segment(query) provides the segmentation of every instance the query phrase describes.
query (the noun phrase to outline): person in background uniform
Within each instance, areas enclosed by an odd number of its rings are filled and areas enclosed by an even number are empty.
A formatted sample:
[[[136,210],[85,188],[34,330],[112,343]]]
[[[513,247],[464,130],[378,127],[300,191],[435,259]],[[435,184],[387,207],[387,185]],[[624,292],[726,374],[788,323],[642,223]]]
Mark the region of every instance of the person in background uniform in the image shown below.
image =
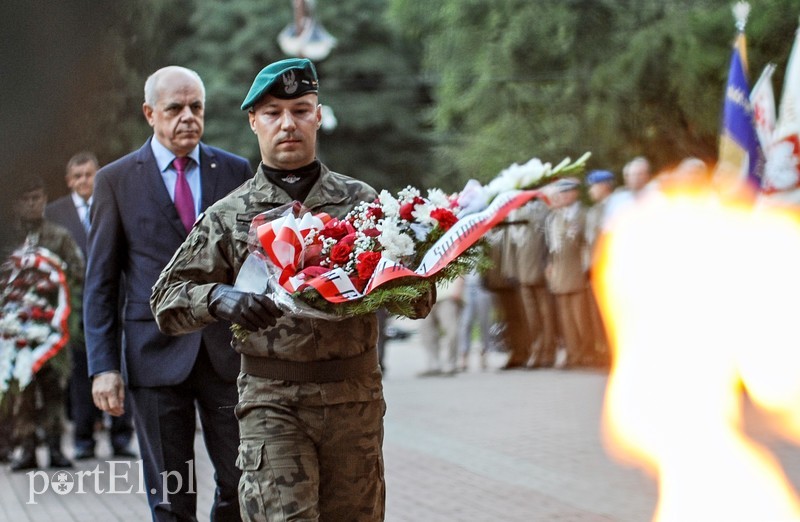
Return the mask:
[[[545,278],[545,272],[548,256],[545,234],[545,223],[550,211],[543,201],[536,199],[515,211],[515,218],[526,223],[512,228],[512,237],[517,249],[516,260],[517,265],[516,270],[520,284],[520,290],[527,329],[530,358],[527,362],[527,367],[532,369],[553,367],[555,363],[558,338],[553,299]]]
[[[652,173],[650,163],[644,156],[637,156],[628,162],[623,168],[623,174],[624,186],[618,188],[609,196],[602,221],[602,228],[606,230],[613,225],[613,221],[630,209],[637,200],[647,193],[649,184],[652,179]]]
[[[480,342],[479,363],[482,370],[487,369],[487,362],[486,358],[491,344],[490,333],[492,308],[491,295],[484,287],[481,275],[476,270],[464,275],[464,282],[463,299],[464,305],[458,325],[459,361],[459,372],[468,370],[469,353],[472,343],[473,328],[476,323],[479,330]]]
[[[458,327],[463,299],[463,279],[460,278],[437,288],[437,301],[430,313],[420,324],[419,331],[420,341],[424,348],[427,356],[427,368],[418,376],[454,375],[457,370],[458,342]]]
[[[492,293],[494,302],[503,326],[503,342],[510,355],[501,370],[523,368],[530,356],[527,330],[516,264],[516,246],[511,235],[512,228],[518,224],[509,215],[505,220],[488,232],[486,237],[490,247],[489,252],[492,267],[484,273],[483,285]]]
[[[94,400],[98,408],[113,415],[123,415],[125,394],[122,371],[126,369],[149,504],[154,520],[196,520],[197,501],[193,463],[196,420],[199,413],[206,447],[215,470],[216,489],[211,514],[212,521],[239,520],[237,485],[240,474],[235,465],[238,429],[233,410],[237,400],[235,381],[240,366],[239,356],[230,348],[230,325],[222,321],[186,336],[162,335],[149,308],[150,291],[162,269],[185,239],[198,213],[251,177],[251,168],[245,159],[201,142],[204,126],[205,90],[201,78],[192,70],[170,65],[153,73],[145,82],[143,113],[154,132],[143,147],[106,166],[97,172],[88,245],[88,263],[84,317],[89,369]],[[123,329],[122,353],[120,353],[119,328]]]
[[[49,451],[49,467],[59,469],[72,468],[72,462],[63,455],[61,447],[64,417],[67,380],[69,373],[69,351],[62,348],[56,355],[46,361],[34,375],[32,381],[16,396],[6,394],[2,401],[11,401],[11,406],[1,408],[6,412],[14,412],[14,419],[0,419],[1,424],[14,423],[13,437],[21,446],[17,456],[11,462],[11,469],[16,472],[37,468],[36,450],[36,429],[41,426],[44,430],[46,443]],[[84,262],[79,248],[66,229],[44,219],[44,211],[47,200],[43,181],[37,177],[30,177],[19,181],[18,191],[13,203],[15,221],[12,226],[16,239],[16,246],[42,247],[56,255],[64,264],[64,270],[70,293],[71,312],[68,322],[71,331],[75,331],[81,302],[81,291],[84,275]]]
[[[232,286],[248,254],[247,236],[252,219],[260,213],[298,200],[307,208],[341,219],[360,202],[375,200],[376,191],[361,181],[333,172],[316,158],[317,131],[322,119],[318,95],[318,77],[313,63],[306,59],[289,59],[272,63],[258,73],[242,105],[258,141],[262,161],[253,179],[208,209],[162,273],[152,292],[151,305],[162,332],[182,335],[219,321],[232,321],[250,332],[233,340],[234,348],[242,354],[242,372],[239,378],[239,403],[236,409],[241,435],[238,463],[243,472],[239,488],[242,518],[250,521],[279,520],[376,521],[384,519],[385,493],[382,452],[384,403],[376,346],[378,330],[375,314],[361,315],[333,322],[282,314],[267,296],[239,291]],[[414,303],[414,317],[423,317],[429,312],[435,295],[432,291]]]
[[[585,238],[584,232],[585,222],[585,210],[579,199],[580,180],[572,178],[565,178],[554,183],[556,191],[552,199],[553,209],[547,219],[546,234],[549,255],[546,271],[548,286],[555,297],[557,318],[567,355],[565,367],[570,368],[591,365],[592,347],[592,336],[588,300],[588,281],[583,262]]]
[[[610,195],[614,192],[615,176],[610,170],[594,170],[589,173],[586,178],[589,196],[593,204],[587,211],[586,216],[585,236],[584,267],[587,274],[591,280],[595,259],[597,242],[603,231],[603,220]],[[610,353],[607,334],[591,285],[588,291],[589,312],[591,320],[594,344],[593,361],[596,366],[606,366],[609,362]]]
[[[67,163],[65,178],[70,194],[52,202],[45,207],[45,218],[66,228],[80,248],[85,260],[95,174],[100,165],[94,153],[84,151],[74,155]],[[102,412],[93,404],[82,321],[80,331],[71,332],[69,348],[72,361],[72,368],[68,385],[70,414],[74,427],[74,459],[79,460],[93,458],[95,454],[94,428],[96,421],[102,418]],[[113,457],[134,457],[135,455],[129,447],[133,431],[131,412],[127,411],[119,417],[111,417],[110,434]],[[82,307],[76,312],[82,315]]]

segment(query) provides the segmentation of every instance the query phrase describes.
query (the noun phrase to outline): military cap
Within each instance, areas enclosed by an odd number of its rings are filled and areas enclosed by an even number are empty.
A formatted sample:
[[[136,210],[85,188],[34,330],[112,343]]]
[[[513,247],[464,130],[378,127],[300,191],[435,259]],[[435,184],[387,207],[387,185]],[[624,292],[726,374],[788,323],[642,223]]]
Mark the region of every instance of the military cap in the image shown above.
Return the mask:
[[[248,93],[241,106],[241,110],[247,110],[255,105],[264,95],[269,94],[281,99],[290,99],[299,97],[309,93],[318,93],[318,77],[313,63],[307,59],[291,58],[272,63],[261,70],[256,77]]]
[[[581,184],[579,180],[575,178],[563,178],[554,182],[553,185],[557,192],[565,192],[573,190],[578,190]]]
[[[598,183],[609,183],[614,182],[615,178],[614,174],[610,171],[606,170],[592,170],[588,175],[586,179],[587,183],[591,185]]]

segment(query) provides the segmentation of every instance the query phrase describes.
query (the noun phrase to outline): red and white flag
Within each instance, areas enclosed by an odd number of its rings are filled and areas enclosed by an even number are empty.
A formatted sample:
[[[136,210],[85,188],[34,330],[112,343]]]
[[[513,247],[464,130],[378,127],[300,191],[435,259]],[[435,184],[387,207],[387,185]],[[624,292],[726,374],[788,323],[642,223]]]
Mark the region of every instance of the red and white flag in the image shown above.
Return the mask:
[[[776,124],[768,153],[764,177],[764,188],[767,192],[776,191],[786,191],[800,186],[800,31],[797,31],[790,55],[785,76],[783,90]]]
[[[750,93],[750,102],[753,109],[755,127],[763,151],[767,154],[771,144],[776,124],[776,109],[775,98],[772,83],[772,76],[777,66],[771,63],[766,66],[757,82]]]

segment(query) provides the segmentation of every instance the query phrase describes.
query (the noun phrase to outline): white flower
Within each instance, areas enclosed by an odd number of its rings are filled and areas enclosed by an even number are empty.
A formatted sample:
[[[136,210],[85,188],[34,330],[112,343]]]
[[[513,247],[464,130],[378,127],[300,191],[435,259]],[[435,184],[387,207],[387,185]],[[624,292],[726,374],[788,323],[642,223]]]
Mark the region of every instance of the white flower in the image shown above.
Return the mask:
[[[388,259],[398,262],[404,257],[413,255],[415,251],[415,247],[413,239],[401,231],[396,220],[384,220],[384,221],[378,225],[379,234],[378,241],[384,249],[383,254]]]
[[[399,213],[399,209],[400,205],[397,199],[395,199],[387,190],[382,190],[378,197],[380,204],[383,210],[384,216],[388,217],[397,216]]]
[[[520,183],[518,188],[525,188],[533,185],[549,174],[552,166],[548,163],[543,163],[537,158],[533,158],[520,168],[519,177],[520,175]]]
[[[32,377],[33,353],[29,347],[25,347],[17,351],[12,377],[18,381],[20,388],[24,388],[30,381]]]
[[[27,327],[27,337],[30,342],[37,345],[44,343],[47,339],[51,332],[51,330],[48,325],[37,324],[33,324]]]
[[[411,186],[406,187],[398,192],[398,199],[401,203],[405,203],[410,202],[415,198],[421,195],[419,190]]]
[[[489,183],[486,187],[492,197],[504,192],[514,190],[518,188],[518,179],[515,178],[509,175],[504,174],[508,171],[503,171],[496,178],[489,182]]]
[[[9,314],[0,319],[0,332],[10,336],[16,336],[21,332],[22,328],[21,324],[17,318],[16,314]]]
[[[437,188],[433,188],[428,190],[428,194],[427,198],[434,207],[450,208],[451,200],[449,196],[442,190]]]
[[[438,222],[431,217],[431,212],[437,207],[428,202],[420,204],[415,205],[412,215],[420,225],[429,225],[432,229]]]
[[[0,392],[5,392],[8,388],[8,382],[12,376],[14,360],[16,353],[16,349],[14,345],[14,341],[10,339],[0,339]]]

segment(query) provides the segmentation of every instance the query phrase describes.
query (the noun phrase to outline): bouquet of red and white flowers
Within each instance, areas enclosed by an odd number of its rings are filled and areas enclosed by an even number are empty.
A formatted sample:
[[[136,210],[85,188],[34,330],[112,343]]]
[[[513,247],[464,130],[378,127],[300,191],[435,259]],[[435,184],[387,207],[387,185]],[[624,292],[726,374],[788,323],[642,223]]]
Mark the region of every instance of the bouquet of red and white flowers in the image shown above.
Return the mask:
[[[45,362],[57,354],[68,343],[69,335],[67,323],[70,311],[68,286],[61,259],[48,250],[40,247],[24,247],[13,253],[0,268],[0,399],[16,383],[17,389],[22,390],[29,384],[33,376]]]
[[[438,189],[430,189],[424,194],[418,189],[407,187],[395,196],[383,190],[375,201],[361,203],[341,219],[309,212],[296,202],[261,214],[252,221],[250,237],[250,255],[241,270],[235,286],[246,291],[269,292],[272,299],[285,311],[309,317],[332,319],[371,312],[383,306],[398,314],[409,313],[413,301],[442,279],[451,280],[485,264],[484,245],[481,239],[490,228],[502,220],[510,211],[542,193],[534,189],[567,174],[581,170],[590,155],[586,154],[573,164],[567,159],[555,167],[534,158],[524,165],[513,164],[485,186],[472,179],[458,194],[447,194]]]

